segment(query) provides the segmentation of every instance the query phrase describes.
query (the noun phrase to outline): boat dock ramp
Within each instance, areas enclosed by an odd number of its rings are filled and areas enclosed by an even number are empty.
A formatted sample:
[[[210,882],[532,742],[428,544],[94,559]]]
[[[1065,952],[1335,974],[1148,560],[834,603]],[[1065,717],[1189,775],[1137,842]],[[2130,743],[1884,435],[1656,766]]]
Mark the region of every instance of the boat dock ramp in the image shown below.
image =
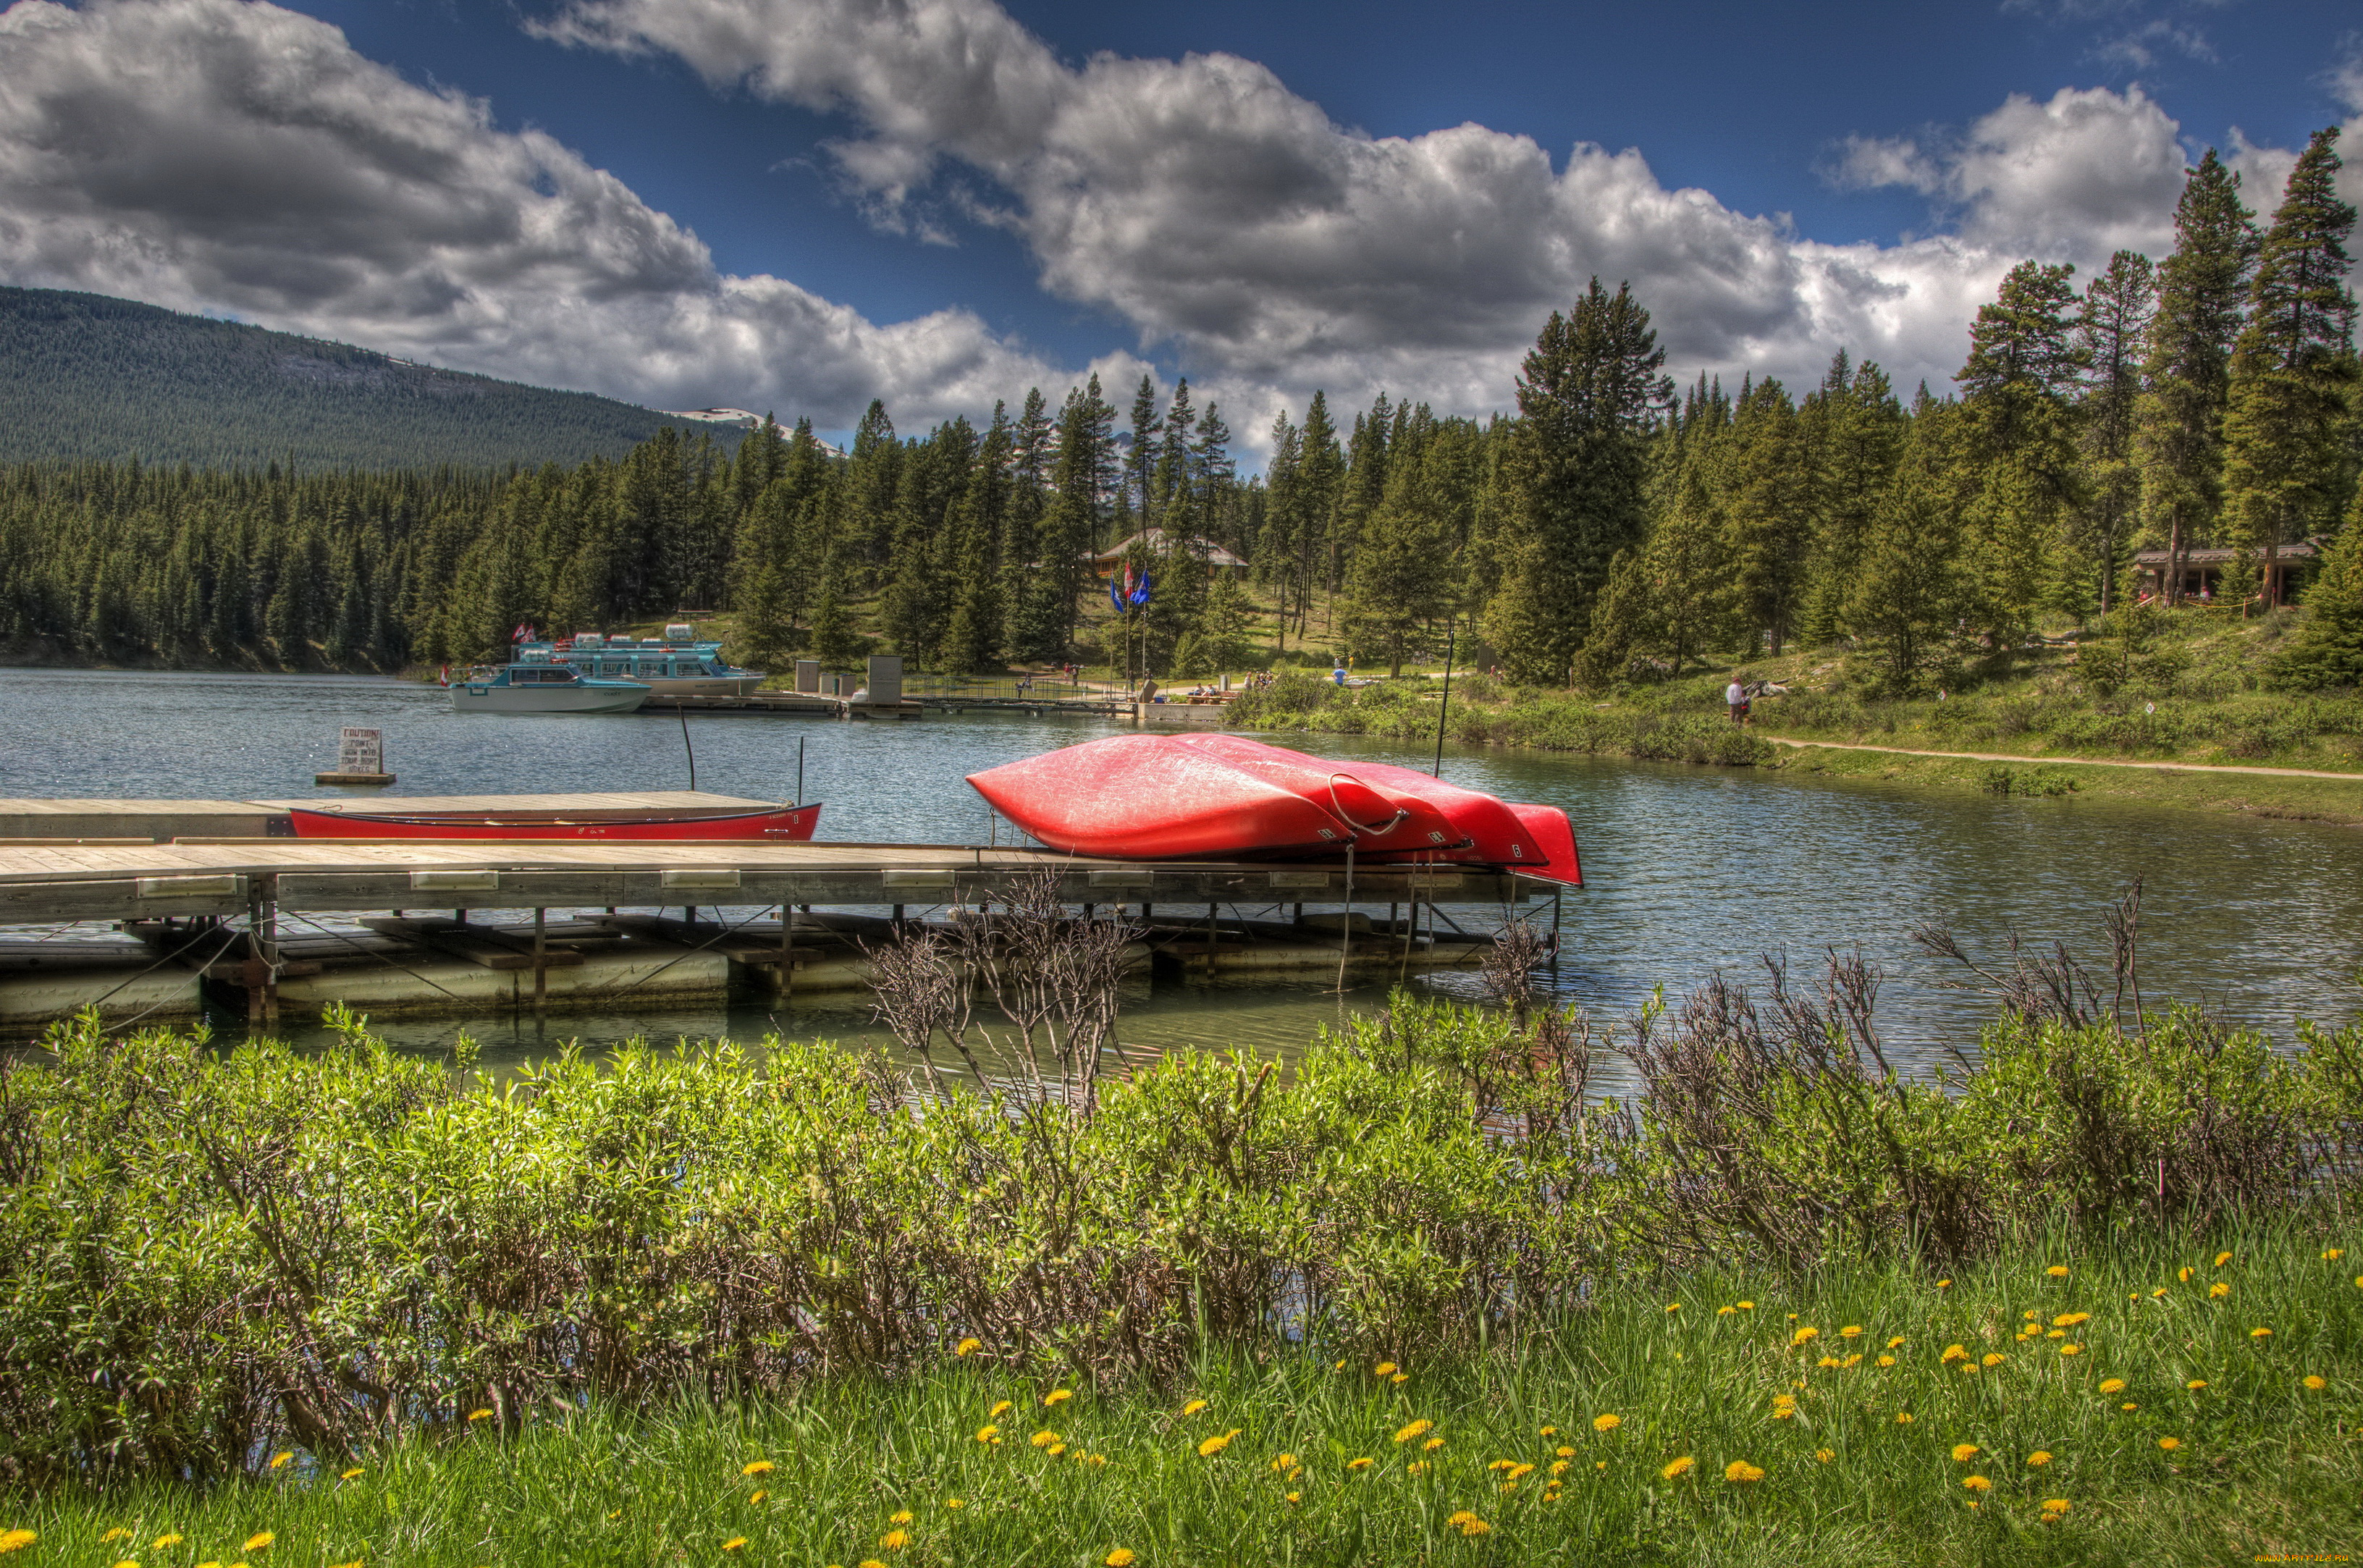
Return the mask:
[[[1485,870],[1262,862],[1130,862],[1006,847],[852,843],[300,840],[283,835],[287,801],[0,800],[0,1025],[21,1033],[93,1005],[115,1024],[193,1018],[215,1006],[262,1022],[314,1016],[334,1002],[373,1015],[631,1007],[738,995],[773,1000],[869,985],[868,948],[905,927],[997,898],[1024,873],[1054,873],[1059,900],[1084,913],[1116,906],[1137,929],[1137,966],[1184,974],[1384,974],[1478,962],[1505,920],[1559,918],[1555,885]],[[671,794],[402,798],[404,807],[627,815],[656,809],[736,812],[774,804],[719,795]]]

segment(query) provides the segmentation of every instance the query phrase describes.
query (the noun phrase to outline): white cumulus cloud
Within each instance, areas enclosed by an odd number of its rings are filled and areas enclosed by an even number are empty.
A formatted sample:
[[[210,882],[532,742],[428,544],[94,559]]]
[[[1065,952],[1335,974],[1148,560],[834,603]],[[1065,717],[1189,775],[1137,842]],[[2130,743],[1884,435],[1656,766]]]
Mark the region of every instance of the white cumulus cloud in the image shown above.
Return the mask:
[[[418,87],[354,51],[339,31],[313,18],[251,0],[92,0],[76,9],[45,0],[20,0],[0,17],[0,276],[13,283],[95,290],[184,309],[205,309],[488,373],[603,392],[661,406],[729,403],[811,414],[825,424],[849,424],[874,395],[909,417],[972,410],[1034,379],[1063,386],[1065,379],[959,308],[882,325],[778,277],[722,275],[697,238],[546,134],[499,130],[482,100]]]

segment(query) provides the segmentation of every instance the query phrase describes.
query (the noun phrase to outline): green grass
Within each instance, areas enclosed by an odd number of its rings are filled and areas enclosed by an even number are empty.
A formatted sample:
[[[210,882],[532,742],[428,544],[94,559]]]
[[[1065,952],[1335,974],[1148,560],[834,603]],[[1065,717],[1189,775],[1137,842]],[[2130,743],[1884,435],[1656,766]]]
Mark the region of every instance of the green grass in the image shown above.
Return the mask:
[[[2046,1563],[2210,1562],[2352,1549],[2363,1491],[2363,1296],[2343,1239],[2292,1224],[2201,1240],[2017,1248],[1943,1283],[1916,1271],[1840,1268],[1806,1279],[1710,1272],[1609,1286],[1573,1322],[1457,1364],[1343,1365],[1288,1348],[1208,1353],[1169,1389],[1091,1390],[1046,1407],[1060,1385],[1042,1367],[1005,1363],[992,1344],[906,1377],[818,1379],[784,1404],[688,1406],[637,1418],[619,1410],[536,1411],[449,1426],[369,1454],[342,1480],[305,1456],[204,1492],[153,1480],[98,1493],[0,1494],[0,1526],[38,1531],[23,1563],[486,1563],[1099,1564],[1122,1547],[1140,1564],[1485,1562]],[[1761,1468],[1760,1481],[1726,1479],[1735,1462]]]

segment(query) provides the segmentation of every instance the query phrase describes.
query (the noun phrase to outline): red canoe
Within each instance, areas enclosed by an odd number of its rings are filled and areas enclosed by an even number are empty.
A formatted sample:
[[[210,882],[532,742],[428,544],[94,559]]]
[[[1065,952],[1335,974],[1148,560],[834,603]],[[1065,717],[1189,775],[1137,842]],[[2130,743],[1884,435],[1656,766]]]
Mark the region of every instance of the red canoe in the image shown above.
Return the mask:
[[[1530,848],[1540,851],[1543,863],[1527,871],[1528,874],[1577,886],[1583,885],[1579,852],[1571,821],[1562,809],[1527,803],[1508,803],[1508,809],[1516,816],[1528,836]]]
[[[295,837],[314,839],[400,839],[518,840],[563,840],[809,841],[815,833],[821,805],[704,816],[662,812],[591,819],[570,819],[545,814],[469,811],[425,812],[411,815],[339,813],[292,807],[289,814]]]
[[[1170,743],[1199,750],[1301,796],[1317,807],[1325,807],[1351,828],[1358,853],[1448,853],[1468,847],[1470,838],[1432,801],[1374,779],[1364,765],[1326,760],[1232,735],[1195,734],[1164,737]]]
[[[1158,859],[1343,852],[1355,830],[1332,809],[1258,772],[1168,736],[1134,735],[1086,742],[969,775],[968,782],[1002,815],[1043,844],[1064,852],[1116,858]]]
[[[1421,798],[1440,811],[1470,846],[1465,851],[1447,853],[1442,859],[1508,866],[1546,864],[1548,854],[1533,842],[1533,835],[1525,828],[1514,808],[1496,797],[1444,782],[1412,768],[1359,760],[1350,764],[1359,776],[1375,786]]]

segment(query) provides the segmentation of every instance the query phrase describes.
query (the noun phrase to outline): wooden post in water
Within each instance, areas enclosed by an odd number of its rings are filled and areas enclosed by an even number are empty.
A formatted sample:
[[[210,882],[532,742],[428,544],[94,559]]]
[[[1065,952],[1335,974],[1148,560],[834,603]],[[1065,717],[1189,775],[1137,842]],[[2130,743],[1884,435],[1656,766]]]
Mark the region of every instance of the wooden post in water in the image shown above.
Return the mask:
[[[780,906],[781,938],[779,994],[783,1003],[791,994],[793,976],[793,906],[785,902]]]
[[[1218,906],[1216,902],[1209,901],[1207,917],[1205,966],[1207,974],[1210,979],[1215,975],[1217,946],[1216,924]]]
[[[547,997],[546,938],[546,906],[536,906],[534,911],[533,954],[534,1005],[538,1016],[546,1010]]]

